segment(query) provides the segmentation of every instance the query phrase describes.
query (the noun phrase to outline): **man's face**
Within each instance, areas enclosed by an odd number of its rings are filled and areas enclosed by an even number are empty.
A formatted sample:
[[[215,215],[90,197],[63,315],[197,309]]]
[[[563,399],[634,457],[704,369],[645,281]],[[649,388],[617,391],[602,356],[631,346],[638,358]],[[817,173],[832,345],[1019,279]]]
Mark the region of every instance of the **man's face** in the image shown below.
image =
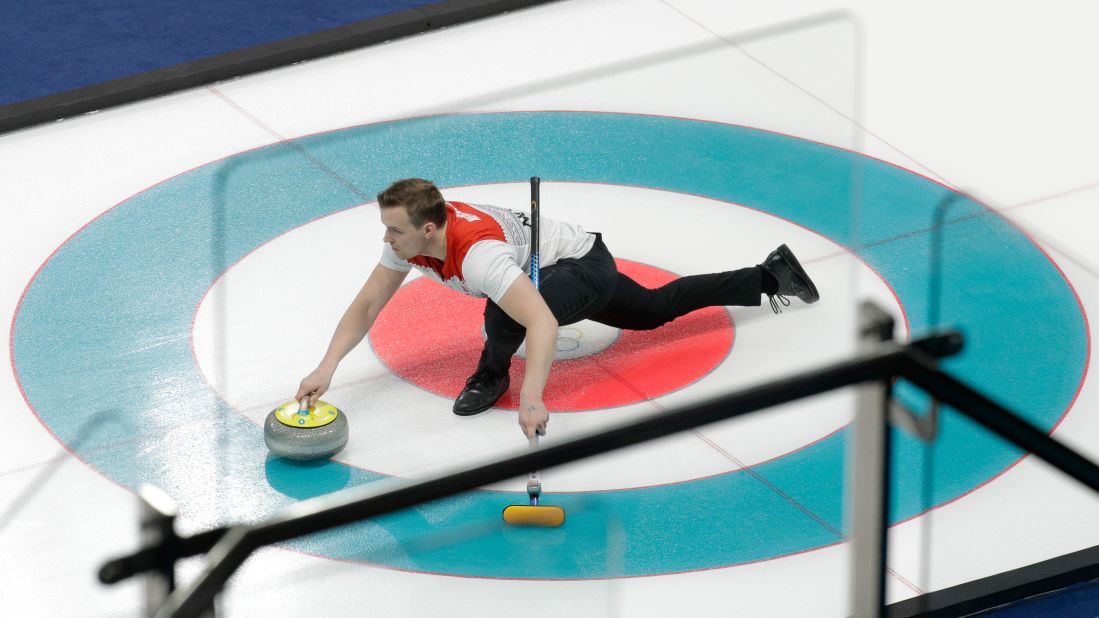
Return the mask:
[[[421,254],[428,241],[431,233],[435,227],[433,223],[427,222],[420,228],[416,228],[410,220],[406,209],[402,206],[380,208],[381,221],[385,227],[383,241],[390,245],[397,257],[404,261]]]

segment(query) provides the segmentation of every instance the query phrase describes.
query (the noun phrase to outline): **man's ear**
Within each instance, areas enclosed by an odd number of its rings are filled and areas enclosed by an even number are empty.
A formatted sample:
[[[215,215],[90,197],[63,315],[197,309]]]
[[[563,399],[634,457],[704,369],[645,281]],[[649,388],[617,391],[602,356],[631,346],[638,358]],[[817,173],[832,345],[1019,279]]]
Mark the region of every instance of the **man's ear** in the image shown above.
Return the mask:
[[[424,224],[424,228],[425,236],[429,237],[434,235],[438,228],[438,226],[433,222],[429,221]]]

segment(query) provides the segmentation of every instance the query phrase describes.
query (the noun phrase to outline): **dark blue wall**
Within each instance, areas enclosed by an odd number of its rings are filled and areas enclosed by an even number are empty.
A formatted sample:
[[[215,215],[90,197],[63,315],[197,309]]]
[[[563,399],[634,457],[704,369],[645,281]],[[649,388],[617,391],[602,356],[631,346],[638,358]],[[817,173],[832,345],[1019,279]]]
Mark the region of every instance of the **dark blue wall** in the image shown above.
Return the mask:
[[[0,105],[14,103],[300,35],[307,34],[431,4],[439,0],[190,0],[177,2],[166,0],[0,0]]]

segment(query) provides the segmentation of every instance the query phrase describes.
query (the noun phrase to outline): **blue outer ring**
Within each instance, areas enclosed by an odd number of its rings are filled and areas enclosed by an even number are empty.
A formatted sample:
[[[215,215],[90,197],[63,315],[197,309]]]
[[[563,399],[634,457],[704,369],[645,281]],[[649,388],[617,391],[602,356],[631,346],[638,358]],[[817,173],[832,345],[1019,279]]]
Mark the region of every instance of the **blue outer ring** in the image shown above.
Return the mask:
[[[12,337],[15,372],[33,408],[57,436],[102,473],[131,489],[150,481],[180,501],[184,514],[210,524],[263,517],[297,499],[379,479],[377,474],[333,463],[297,466],[267,458],[260,430],[225,407],[205,383],[191,356],[191,317],[205,290],[220,273],[254,248],[302,223],[357,205],[364,200],[301,154],[302,150],[370,196],[400,177],[425,176],[444,186],[526,181],[532,174],[555,180],[631,185],[700,195],[751,206],[796,222],[847,245],[854,165],[862,169],[864,259],[894,286],[917,333],[925,324],[929,235],[923,232],[946,188],[899,168],[816,143],[743,127],[671,118],[599,113],[506,113],[428,117],[340,130],[254,150],[203,166],[151,188],[110,210],[63,245],[32,280],[18,309]],[[293,543],[302,550],[344,559],[364,560],[402,569],[473,576],[535,578],[583,578],[644,575],[719,567],[802,552],[841,541],[843,432],[753,470],[641,490],[553,495],[570,512],[567,527],[555,530],[510,530],[500,523],[501,506],[524,497],[478,492]],[[968,349],[947,366],[1049,431],[1071,406],[1090,355],[1086,324],[1076,297],[1056,267],[1021,232],[964,198],[951,211],[960,220],[945,231],[944,319],[965,329]],[[934,504],[956,499],[1002,471],[1020,456],[967,422],[948,414],[936,455]],[[894,522],[920,513],[920,448],[904,436],[898,438]],[[212,423],[188,423],[181,411],[211,409]]]

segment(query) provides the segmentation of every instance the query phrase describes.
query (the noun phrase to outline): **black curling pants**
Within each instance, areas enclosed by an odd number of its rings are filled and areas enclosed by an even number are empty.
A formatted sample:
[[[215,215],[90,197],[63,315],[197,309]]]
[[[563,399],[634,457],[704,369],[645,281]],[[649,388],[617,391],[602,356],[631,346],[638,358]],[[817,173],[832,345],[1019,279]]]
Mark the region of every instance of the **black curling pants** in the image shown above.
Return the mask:
[[[579,258],[564,259],[540,270],[540,293],[561,326],[587,319],[622,329],[637,330],[654,329],[695,310],[712,306],[757,306],[761,304],[762,272],[758,266],[725,272],[681,277],[657,289],[648,289],[618,272],[612,256],[598,233],[591,251]],[[525,329],[489,299],[484,312],[486,342],[477,369],[500,377],[507,373],[512,357],[525,339]]]

